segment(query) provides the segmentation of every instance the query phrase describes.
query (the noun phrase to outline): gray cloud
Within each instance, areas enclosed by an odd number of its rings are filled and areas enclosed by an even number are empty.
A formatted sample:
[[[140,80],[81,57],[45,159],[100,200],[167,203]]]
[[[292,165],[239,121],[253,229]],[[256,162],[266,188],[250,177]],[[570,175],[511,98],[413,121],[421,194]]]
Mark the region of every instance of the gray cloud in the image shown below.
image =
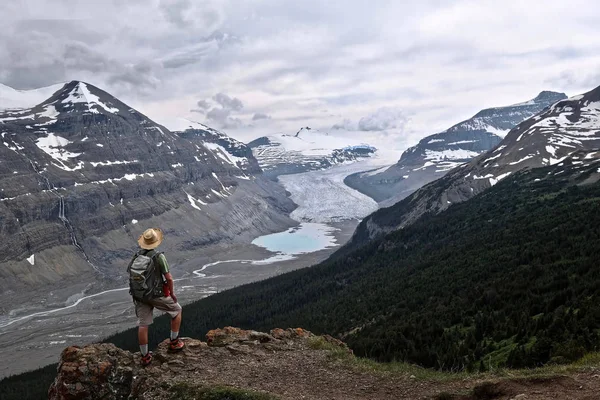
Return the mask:
[[[403,129],[408,120],[401,110],[387,107],[384,107],[369,115],[361,118],[358,122],[358,130],[365,131],[382,131],[390,129]]]
[[[189,14],[192,4],[190,0],[161,0],[159,6],[159,7],[166,19],[178,28],[182,28],[188,26],[191,22],[188,18]]]
[[[232,115],[241,111],[244,107],[243,103],[239,98],[233,97],[221,92],[213,96],[211,100],[217,104],[212,104],[207,100],[201,100],[197,102],[197,108],[191,110],[192,112],[205,114],[208,123],[216,125],[220,128],[226,129],[237,128],[244,126],[244,124],[242,120]]]
[[[344,119],[342,122],[334,124],[331,129],[334,130],[344,130],[353,131],[358,130],[357,125],[357,124],[353,122],[349,119]]]
[[[547,84],[557,88],[574,87],[579,88],[583,91],[595,87],[600,86],[600,63],[594,70],[571,70],[563,71],[555,76],[551,77],[546,80]]]
[[[130,90],[145,93],[156,88],[159,85],[160,81],[156,76],[156,66],[149,62],[142,62],[132,66],[122,66],[108,77],[108,83],[115,86],[118,85],[124,86]]]
[[[544,89],[559,89],[571,95],[600,85],[598,53],[600,46],[600,6],[591,0],[547,0],[542,7],[516,0],[474,2],[470,0],[426,0],[416,3],[382,0],[374,7],[372,3],[355,0],[308,1],[268,0],[245,2],[226,0],[76,1],[78,2],[31,0],[23,2],[0,2],[0,82],[23,90],[75,79],[86,80],[114,94],[152,117],[173,117],[204,113],[207,123],[232,127],[232,133],[255,133],[246,122],[259,120],[265,110],[278,118],[261,120],[261,128],[293,132],[304,121],[318,128],[365,132],[364,136],[383,137],[385,133],[416,142],[418,138],[443,129],[485,107],[519,102]],[[406,128],[406,116],[411,115],[410,130]]]
[[[207,102],[209,101],[203,100],[199,100],[197,103],[198,108],[205,110],[209,109],[210,107],[210,103]]]
[[[255,113],[252,118],[253,121],[268,119],[271,119],[271,116],[267,114],[263,113]]]
[[[402,110],[395,108],[387,107],[383,107],[370,114],[359,119],[357,123],[349,119],[345,119],[341,122],[334,124],[331,129],[338,130],[374,132],[379,131],[384,131],[392,129],[403,131],[408,119],[405,115]]]
[[[206,115],[207,120],[211,123],[217,124],[221,128],[227,129],[230,128],[237,128],[243,125],[242,121],[238,118],[233,117],[231,116],[232,110],[223,108],[212,108]]]
[[[210,103],[206,100],[199,100],[196,104],[197,108],[195,108],[189,111],[196,113],[206,114],[207,110],[209,110],[211,107]]]
[[[219,104],[225,109],[235,111],[241,111],[244,107],[242,101],[237,98],[232,98],[227,95],[223,93],[219,93],[213,96],[213,100]]]

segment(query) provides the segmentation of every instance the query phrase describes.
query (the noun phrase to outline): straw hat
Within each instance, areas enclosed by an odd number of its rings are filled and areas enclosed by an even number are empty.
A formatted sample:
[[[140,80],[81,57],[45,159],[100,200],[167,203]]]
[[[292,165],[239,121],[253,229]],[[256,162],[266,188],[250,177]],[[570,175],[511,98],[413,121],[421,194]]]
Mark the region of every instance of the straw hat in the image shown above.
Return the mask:
[[[163,231],[159,228],[149,228],[139,237],[138,242],[139,246],[143,249],[154,249],[160,245],[163,240]]]

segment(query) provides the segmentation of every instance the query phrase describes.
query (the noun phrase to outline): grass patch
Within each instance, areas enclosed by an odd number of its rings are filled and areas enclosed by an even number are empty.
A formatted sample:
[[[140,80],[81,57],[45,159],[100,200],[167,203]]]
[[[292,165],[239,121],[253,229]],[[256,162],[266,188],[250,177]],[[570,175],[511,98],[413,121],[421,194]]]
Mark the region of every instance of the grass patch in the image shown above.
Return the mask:
[[[517,379],[522,378],[547,378],[588,370],[591,368],[596,369],[600,368],[600,353],[596,352],[597,353],[589,353],[579,360],[570,364],[552,365],[548,365],[536,368],[528,369],[500,369],[482,376],[498,377],[505,378],[513,378]]]
[[[414,376],[416,380],[446,382],[471,378],[479,379],[508,378],[514,379],[525,378],[547,378],[585,370],[591,368],[600,368],[600,353],[590,353],[574,363],[565,365],[547,365],[542,367],[529,369],[513,369],[503,368],[483,373],[447,372],[430,369],[403,362],[380,363],[369,359],[357,357],[349,353],[344,349],[327,342],[321,337],[313,337],[308,340],[310,348],[317,350],[327,350],[331,359],[366,372],[377,373],[387,373]]]
[[[328,351],[331,359],[366,372],[375,373],[398,374],[410,376],[414,376],[416,380],[431,381],[435,381],[442,382],[463,379],[471,375],[465,372],[444,372],[421,367],[416,365],[403,362],[397,362],[381,363],[365,358],[357,357],[351,354],[343,348],[334,345],[326,341],[321,337],[313,337],[309,339],[309,345],[312,349]]]
[[[172,399],[175,400],[278,400],[280,399],[270,394],[224,386],[216,386],[210,387],[196,386],[185,383],[177,383],[171,387]]]
[[[502,365],[506,365],[509,355],[512,350],[517,347],[517,345],[512,338],[503,340],[496,344],[497,350],[489,353],[482,359],[487,368],[491,370],[498,369]]]

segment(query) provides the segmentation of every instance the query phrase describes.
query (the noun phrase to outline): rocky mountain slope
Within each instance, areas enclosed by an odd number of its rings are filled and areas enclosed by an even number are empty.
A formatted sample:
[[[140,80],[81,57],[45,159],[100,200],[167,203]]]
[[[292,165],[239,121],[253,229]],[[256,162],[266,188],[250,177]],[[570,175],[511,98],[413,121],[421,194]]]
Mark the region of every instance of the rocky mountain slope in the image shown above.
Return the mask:
[[[391,207],[382,209],[365,219],[358,228],[351,245],[355,245],[385,233],[402,228],[412,223],[425,213],[430,212],[439,213],[454,204],[470,199],[518,171],[528,168],[534,168],[558,164],[570,155],[580,151],[585,153],[584,159],[576,161],[585,165],[591,163],[600,156],[595,150],[600,149],[600,87],[585,94],[557,102],[549,108],[523,122],[510,131],[498,146],[468,163],[454,169],[441,178],[425,186],[410,196]]]
[[[32,108],[4,110],[0,115],[0,295],[13,298],[21,287],[31,287],[73,277],[83,281],[82,274],[100,275],[111,278],[120,274],[138,235],[146,226],[162,226],[169,239],[165,245],[188,258],[204,245],[224,241],[248,240],[261,233],[279,229],[291,223],[286,216],[294,207],[282,188],[263,177],[248,148],[209,128],[195,129],[175,133],[156,123],[102,90],[86,83],[74,81],[63,86],[50,97]]]
[[[309,171],[325,169],[334,165],[374,155],[377,149],[369,145],[352,139],[337,137],[306,127],[301,129],[294,135],[281,134],[262,137],[247,144],[252,150],[266,176],[274,178],[280,175],[293,174]]]
[[[543,91],[535,98],[526,102],[509,106],[484,109],[471,118],[455,125],[443,132],[426,137],[415,146],[410,148],[403,153],[398,163],[388,168],[351,175],[345,180],[348,185],[370,196],[385,206],[393,204],[409,195],[422,186],[443,176],[458,165],[465,163],[495,147],[510,130],[523,121],[555,103],[566,98],[566,94],[548,91]]]
[[[220,159],[239,168],[247,175],[254,175],[263,173],[257,160],[254,156],[250,147],[243,143],[215,129],[198,122],[182,118],[167,121],[168,127],[172,132],[176,132],[179,136],[187,140],[200,142],[198,144],[207,148]]]
[[[94,344],[83,348],[69,347],[63,351],[56,379],[49,390],[48,398],[52,400],[79,399],[169,399],[230,400],[337,399],[341,400],[376,399],[449,399],[462,400],[523,398],[530,399],[552,399],[557,398],[592,399],[600,388],[600,379],[594,379],[595,369],[581,370],[562,376],[527,379],[496,379],[484,382],[484,376],[467,379],[447,377],[443,380],[436,380],[433,373],[405,366],[403,370],[381,373],[376,365],[361,367],[344,343],[327,336],[316,336],[302,329],[275,329],[268,333],[226,328],[210,331],[205,342],[187,338],[187,348],[180,354],[168,354],[166,340],[158,347],[152,364],[145,368],[139,366],[139,354],[132,354],[109,344]]]

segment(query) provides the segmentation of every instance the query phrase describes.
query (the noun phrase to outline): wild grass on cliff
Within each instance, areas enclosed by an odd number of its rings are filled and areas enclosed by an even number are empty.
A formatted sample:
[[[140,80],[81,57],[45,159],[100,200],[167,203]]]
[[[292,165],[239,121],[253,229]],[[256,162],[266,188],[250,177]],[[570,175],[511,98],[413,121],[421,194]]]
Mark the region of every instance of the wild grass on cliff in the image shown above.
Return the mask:
[[[266,393],[263,393],[250,390],[233,388],[224,386],[216,386],[210,387],[193,385],[182,382],[183,383],[178,383],[171,387],[172,399],[183,400],[278,400],[278,398]]]
[[[321,337],[314,337],[308,340],[310,347],[315,350],[324,350],[328,351],[332,361],[341,363],[345,365],[374,373],[400,374],[413,377],[417,380],[443,382],[467,379],[520,378],[544,378],[591,370],[600,370],[600,353],[589,353],[579,360],[571,364],[551,365],[535,368],[512,369],[504,368],[491,370],[484,373],[477,372],[469,373],[464,371],[458,372],[452,372],[429,369],[405,362],[397,362],[381,363],[368,359],[354,356],[343,348],[334,345],[326,341]]]

